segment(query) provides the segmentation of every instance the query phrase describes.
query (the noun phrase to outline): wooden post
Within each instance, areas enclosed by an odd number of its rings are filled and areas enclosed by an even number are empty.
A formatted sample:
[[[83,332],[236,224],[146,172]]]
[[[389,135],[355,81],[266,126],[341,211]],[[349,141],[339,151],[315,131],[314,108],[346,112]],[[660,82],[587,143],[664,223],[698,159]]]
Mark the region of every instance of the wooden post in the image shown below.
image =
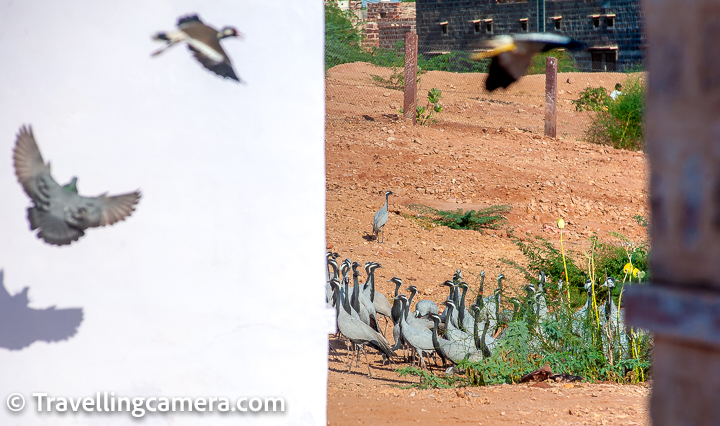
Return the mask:
[[[405,36],[405,57],[404,80],[404,106],[403,108],[405,120],[412,120],[412,124],[416,125],[416,112],[417,90],[416,84],[417,72],[418,38],[416,34],[408,31]]]
[[[645,134],[650,170],[651,237],[652,243],[651,269],[652,283],[647,286],[631,286],[626,292],[626,316],[628,324],[654,332],[653,361],[653,392],[650,406],[653,425],[720,425],[720,251],[720,157],[718,147],[720,139],[720,59],[720,1],[644,0],[643,5],[646,44],[647,84]]]
[[[556,137],[556,110],[557,88],[557,58],[551,57],[546,57],[546,88],[545,92],[546,96],[545,109],[545,118],[544,135],[554,138]]]

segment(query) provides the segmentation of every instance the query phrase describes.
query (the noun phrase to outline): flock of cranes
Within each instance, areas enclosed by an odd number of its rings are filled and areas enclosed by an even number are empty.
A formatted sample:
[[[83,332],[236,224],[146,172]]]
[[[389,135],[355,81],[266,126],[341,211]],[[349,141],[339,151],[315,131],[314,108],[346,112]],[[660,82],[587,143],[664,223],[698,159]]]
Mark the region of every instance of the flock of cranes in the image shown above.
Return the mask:
[[[365,353],[369,376],[373,377],[365,349],[369,346],[381,352],[384,362],[392,363],[399,349],[410,349],[422,368],[427,368],[425,357],[438,356],[444,367],[456,365],[463,360],[478,361],[491,356],[505,336],[506,324],[532,314],[536,319],[538,335],[543,335],[542,323],[553,319],[555,313],[549,312],[545,294],[546,274],[540,273],[537,284],[527,284],[524,289],[528,293],[524,302],[514,297],[509,299],[515,309],[503,309],[503,273],[498,275],[496,288],[488,297],[483,297],[485,273],[481,271],[479,288],[474,297],[468,297],[469,285],[464,281],[460,270],[441,284],[449,289],[442,313],[437,304],[430,300],[417,300],[418,290],[414,285],[405,287],[400,277],[387,280],[395,285],[393,297],[389,299],[375,288],[375,271],[382,266],[376,262],[366,262],[364,266],[366,273],[364,282],[360,282],[359,263],[346,259],[338,263],[339,254],[327,252],[326,302],[337,310],[337,331],[351,343],[354,349],[347,357],[347,371],[352,370],[353,354],[357,366],[361,352]],[[597,320],[607,322],[620,332],[624,340],[624,317],[612,300],[613,279],[609,277],[603,285],[608,288],[608,297],[597,310]],[[573,314],[573,324],[578,326],[589,318],[588,312],[592,309],[592,284],[585,285],[588,292],[586,305]],[[384,336],[392,323],[393,344]],[[578,328],[577,333],[584,333],[585,328]],[[409,296],[400,291],[407,289]]]

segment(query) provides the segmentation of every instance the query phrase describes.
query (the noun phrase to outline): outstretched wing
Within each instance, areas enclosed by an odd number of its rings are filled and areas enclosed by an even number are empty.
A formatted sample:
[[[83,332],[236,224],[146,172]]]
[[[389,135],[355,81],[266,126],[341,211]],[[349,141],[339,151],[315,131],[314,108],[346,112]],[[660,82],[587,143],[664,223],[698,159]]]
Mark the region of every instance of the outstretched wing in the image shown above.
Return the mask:
[[[222,57],[214,51],[212,56],[204,50],[201,50],[195,47],[188,41],[188,46],[196,60],[197,60],[207,69],[223,77],[239,81],[240,80],[235,73],[230,61],[219,46],[219,42],[217,47],[222,51]]]
[[[13,155],[15,171],[18,180],[29,197],[37,203],[47,203],[50,193],[61,188],[50,175],[50,166],[45,164],[34,137],[31,126],[27,126],[23,125],[18,133]]]
[[[75,196],[76,200],[71,201],[72,205],[66,216],[66,221],[76,226],[84,228],[111,225],[126,218],[131,215],[141,196],[140,191],[109,197],[104,194],[98,197],[89,197]]]

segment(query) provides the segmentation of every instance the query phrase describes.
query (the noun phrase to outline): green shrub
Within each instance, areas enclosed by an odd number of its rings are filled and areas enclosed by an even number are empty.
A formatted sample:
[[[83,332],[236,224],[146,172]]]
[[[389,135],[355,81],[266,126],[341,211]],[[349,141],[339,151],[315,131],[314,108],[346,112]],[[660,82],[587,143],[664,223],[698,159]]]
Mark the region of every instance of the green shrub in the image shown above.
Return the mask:
[[[533,56],[532,62],[526,74],[544,74],[546,71],[546,57],[555,57],[558,61],[558,72],[578,72],[575,60],[567,51],[561,50],[552,50],[554,51],[544,52]]]
[[[454,51],[446,54],[434,55],[418,55],[418,67],[424,71],[443,71],[461,73],[486,73],[489,65],[489,59],[485,59],[480,61],[475,61],[469,58],[473,54],[469,52]]]
[[[601,87],[592,88],[588,87],[582,91],[578,99],[571,102],[575,105],[576,111],[599,111],[606,110],[612,99],[607,92],[605,88]]]
[[[420,204],[411,204],[408,207],[421,213],[416,218],[429,221],[430,223],[441,226],[446,226],[455,229],[481,230],[482,228],[499,229],[506,221],[504,214],[510,213],[511,207],[507,205],[493,206],[479,210],[469,210],[465,212],[461,209],[455,211],[441,210]]]
[[[340,64],[356,62],[367,62],[386,67],[402,67],[404,63],[404,54],[394,50],[374,49],[369,51],[361,47],[362,35],[361,31],[354,23],[355,16],[350,11],[343,11],[334,4],[330,3],[325,5],[325,70]]]
[[[610,100],[606,103],[606,107],[598,111],[586,133],[586,140],[592,143],[609,145],[619,149],[638,150],[644,150],[644,101],[645,93],[644,86],[638,78],[628,80],[623,86],[622,94],[614,101]]]

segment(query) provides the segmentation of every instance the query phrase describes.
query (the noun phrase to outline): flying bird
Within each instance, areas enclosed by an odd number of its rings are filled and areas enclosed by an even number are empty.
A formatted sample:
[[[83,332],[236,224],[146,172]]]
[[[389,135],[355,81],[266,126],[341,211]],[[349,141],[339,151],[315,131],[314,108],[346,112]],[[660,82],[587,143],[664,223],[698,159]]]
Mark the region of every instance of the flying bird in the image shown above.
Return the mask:
[[[55,342],[66,340],[74,336],[83,319],[83,312],[82,308],[57,309],[53,306],[45,309],[37,309],[28,307],[29,302],[28,295],[28,287],[11,296],[4,285],[3,278],[3,270],[0,270],[0,348],[15,350],[23,349],[36,341]]]
[[[178,19],[178,31],[156,33],[153,37],[154,40],[168,42],[165,46],[152,53],[152,57],[158,55],[170,47],[184,41],[195,57],[204,67],[222,77],[242,82],[236,75],[229,58],[220,45],[220,40],[229,37],[235,37],[242,38],[242,34],[232,27],[228,26],[224,27],[219,31],[203,23],[195,13]]]
[[[77,178],[73,177],[70,183],[61,186],[51,177],[50,163],[45,163],[42,157],[30,126],[22,126],[18,134],[14,151],[14,165],[17,178],[26,193],[32,200],[33,206],[28,208],[28,218],[31,230],[41,229],[36,236],[53,245],[67,245],[79,239],[87,228],[111,225],[124,219],[132,213],[141,196],[140,191],[114,196],[101,195],[96,197],[86,197],[78,195]]]
[[[492,57],[485,85],[487,90],[491,92],[501,87],[506,88],[524,75],[529,67],[535,54],[548,51],[553,49],[564,48],[571,50],[580,50],[584,49],[584,44],[572,38],[551,33],[526,33],[528,34],[502,35],[488,41],[486,45],[492,49],[472,56],[472,60],[480,60],[485,58]]]

